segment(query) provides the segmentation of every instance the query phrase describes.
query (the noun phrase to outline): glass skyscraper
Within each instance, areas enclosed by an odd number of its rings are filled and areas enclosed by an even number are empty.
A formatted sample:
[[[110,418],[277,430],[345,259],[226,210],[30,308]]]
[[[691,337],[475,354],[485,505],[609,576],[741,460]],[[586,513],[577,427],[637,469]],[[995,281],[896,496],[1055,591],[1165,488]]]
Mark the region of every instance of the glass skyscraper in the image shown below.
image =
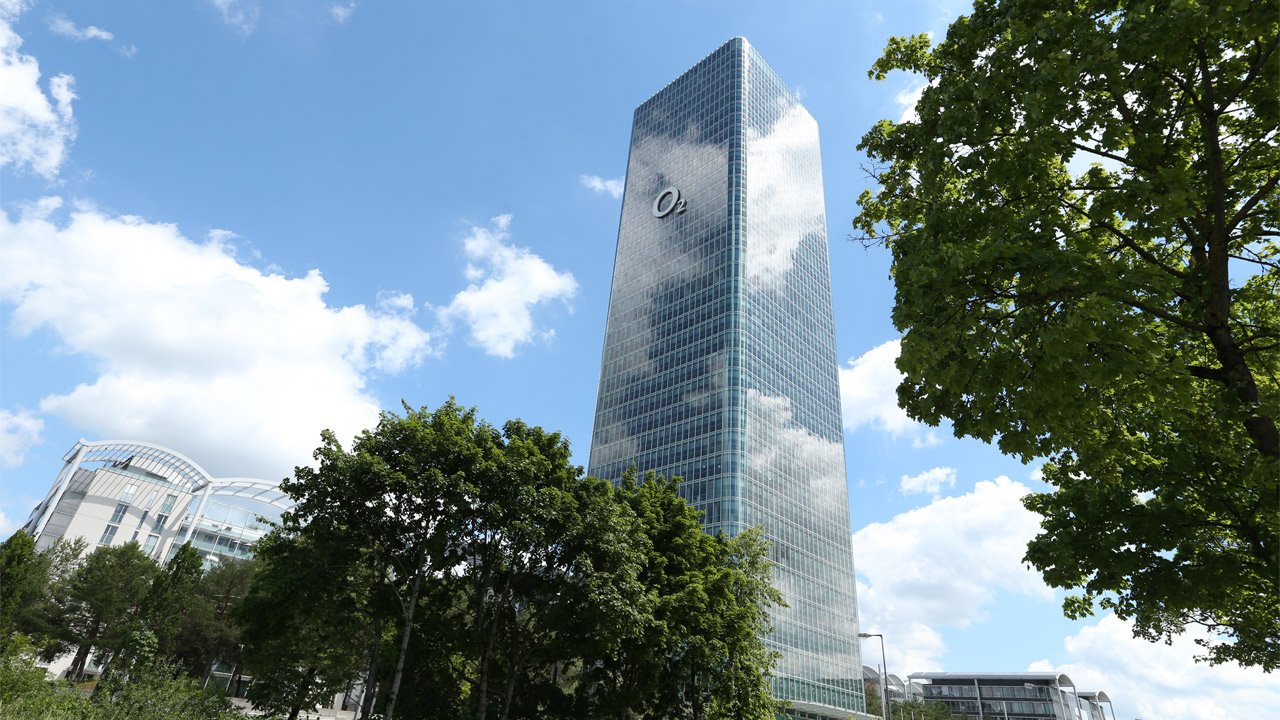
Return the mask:
[[[771,544],[775,582],[789,606],[774,611],[775,629],[766,641],[783,654],[775,670],[774,692],[802,717],[845,717],[864,708],[849,517],[817,124],[746,39],[734,38],[665,87],[635,110],[591,451],[590,474],[617,481],[629,467],[683,477],[682,495],[703,512],[705,529],[733,534],[759,524]]]

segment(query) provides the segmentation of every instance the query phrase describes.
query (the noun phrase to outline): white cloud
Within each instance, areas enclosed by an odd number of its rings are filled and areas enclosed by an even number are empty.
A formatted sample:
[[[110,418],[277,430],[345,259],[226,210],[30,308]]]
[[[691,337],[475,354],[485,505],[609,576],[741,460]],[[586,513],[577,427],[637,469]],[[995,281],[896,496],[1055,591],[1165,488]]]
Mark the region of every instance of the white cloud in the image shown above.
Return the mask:
[[[28,8],[30,4],[29,0],[0,0],[0,18],[8,20],[15,20]]]
[[[0,541],[7,539],[13,535],[18,529],[22,523],[10,517],[0,508]]]
[[[894,100],[899,106],[902,111],[898,120],[899,123],[916,122],[919,118],[915,108],[929,83],[921,80],[895,95]]]
[[[954,487],[957,472],[954,468],[946,467],[937,467],[914,476],[902,475],[900,482],[900,491],[906,494],[930,494],[937,496],[943,486]]]
[[[330,5],[330,13],[332,18],[340,24],[346,23],[350,18],[357,8],[357,4],[356,0],[348,0],[348,2]]]
[[[895,339],[882,344],[849,361],[848,365],[839,369],[843,422],[846,430],[853,431],[865,426],[889,433],[896,438],[910,437],[915,448],[936,446],[942,442],[941,437],[927,426],[913,420],[898,406],[896,390],[904,375],[894,366],[900,350],[900,340]]]
[[[539,337],[551,337],[554,331],[539,331],[534,324],[532,310],[534,306],[555,300],[566,301],[577,293],[578,284],[571,273],[559,271],[531,251],[508,243],[511,215],[494,217],[490,228],[474,227],[464,241],[464,250],[469,262],[465,274],[471,285],[455,295],[449,305],[437,309],[437,317],[447,331],[459,318],[468,325],[471,341],[493,356],[513,358],[517,346],[528,343]]]
[[[49,28],[53,33],[79,41],[88,40],[98,40],[109,41],[114,39],[114,35],[109,31],[93,26],[79,27],[65,16],[56,16],[49,19]]]
[[[209,0],[217,8],[226,23],[246,35],[254,31],[260,12],[260,6],[252,0]]]
[[[1064,640],[1067,663],[1055,666],[1045,659],[1029,665],[1029,671],[1055,671],[1067,674],[1081,690],[1103,690],[1112,699],[1119,717],[1140,717],[1146,720],[1229,720],[1272,717],[1280,706],[1280,676],[1242,667],[1234,663],[1212,666],[1194,661],[1193,657],[1204,651],[1193,642],[1204,633],[1195,627],[1174,638],[1171,644],[1153,643],[1132,637],[1132,624],[1108,614]]]
[[[600,194],[607,194],[613,198],[618,199],[622,197],[624,189],[624,179],[620,177],[611,179],[605,179],[595,175],[581,175],[579,179],[584,186]]]
[[[64,220],[53,220],[61,202],[49,198],[26,206],[17,221],[0,212],[0,302],[12,304],[9,331],[23,336],[43,327],[56,334],[66,351],[93,359],[97,377],[41,400],[40,411],[58,416],[98,438],[142,439],[168,445],[194,458],[215,474],[278,478],[309,460],[322,428],[332,428],[343,441],[377,420],[378,402],[365,391],[366,376],[374,370],[397,372],[413,365],[431,352],[430,337],[409,318],[402,295],[373,309],[364,306],[332,307],[323,302],[328,286],[316,269],[299,278],[265,273],[237,261],[224,242],[194,243],[171,225],[79,207]]]
[[[9,21],[15,20],[25,7],[24,3],[7,0],[0,8],[0,168],[11,166],[16,170],[28,168],[50,179],[56,177],[65,157],[67,146],[75,139],[76,129],[72,109],[74,97],[74,78],[67,74],[56,75],[48,81],[48,93],[41,89],[39,64],[35,58],[20,51],[22,40],[11,28]]]
[[[920,622],[902,622],[891,625],[870,621],[864,613],[860,621],[860,631],[886,634],[893,646],[885,651],[890,655],[890,673],[904,679],[911,672],[926,672],[923,668],[940,669],[935,659],[946,653],[946,645],[941,634],[936,630]],[[861,645],[862,664],[874,667],[882,665],[881,648],[879,638],[864,638]],[[859,584],[858,597],[862,598],[863,587]]]
[[[16,467],[24,463],[26,450],[40,441],[44,425],[43,420],[26,410],[20,410],[16,412],[0,409],[0,466],[9,467]]]
[[[886,522],[867,525],[852,536],[860,577],[859,598],[863,629],[893,634],[897,667],[910,668],[912,672],[939,669],[939,658],[945,649],[935,629],[941,627],[964,627],[983,619],[997,592],[1011,592],[1047,600],[1054,596],[1035,571],[1021,563],[1026,544],[1038,531],[1040,517],[1022,507],[1021,498],[1030,491],[1026,486],[1002,476],[990,481],[979,481],[972,491],[961,496],[936,499],[931,504],[899,514]]]

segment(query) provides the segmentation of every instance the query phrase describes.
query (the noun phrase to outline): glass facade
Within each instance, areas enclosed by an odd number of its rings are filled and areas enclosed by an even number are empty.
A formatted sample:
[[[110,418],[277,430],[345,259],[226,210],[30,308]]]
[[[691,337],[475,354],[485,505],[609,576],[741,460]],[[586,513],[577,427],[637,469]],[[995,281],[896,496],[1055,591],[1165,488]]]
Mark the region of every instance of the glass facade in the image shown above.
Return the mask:
[[[774,682],[775,694],[801,712],[840,717],[864,710],[840,409],[817,124],[786,86],[744,39],[734,38],[645,102],[635,112],[589,466],[593,476],[617,480],[630,466],[684,478],[681,494],[704,513],[705,529],[733,534],[755,524],[763,528],[775,563],[774,579],[789,607],[777,609],[768,643],[782,653]]]
[[[1003,678],[967,678],[961,673],[952,673],[953,678],[940,680],[942,673],[922,686],[923,700],[943,703],[954,716],[978,717],[1014,720],[1106,720],[1101,702],[1110,702],[1105,693],[1083,693],[1058,687],[1042,679],[1027,683],[1031,676],[1013,675]]]

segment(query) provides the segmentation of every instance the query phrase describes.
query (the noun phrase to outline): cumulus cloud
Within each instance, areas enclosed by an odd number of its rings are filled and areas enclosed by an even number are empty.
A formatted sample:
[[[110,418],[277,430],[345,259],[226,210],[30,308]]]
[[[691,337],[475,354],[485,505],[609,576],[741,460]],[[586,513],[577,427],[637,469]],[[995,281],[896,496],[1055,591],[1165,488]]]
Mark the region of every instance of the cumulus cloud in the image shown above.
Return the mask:
[[[29,0],[0,0],[0,19],[11,20],[15,20],[28,8],[30,4]]]
[[[941,438],[924,424],[914,421],[897,404],[896,388],[904,377],[894,364],[900,352],[900,340],[895,339],[878,346],[855,358],[839,370],[843,422],[846,430],[853,431],[865,426],[889,433],[896,438],[909,436],[915,448],[939,445]]]
[[[215,474],[278,478],[308,461],[323,428],[331,428],[344,440],[376,421],[379,405],[365,390],[366,376],[373,371],[398,372],[432,352],[431,337],[411,320],[412,301],[396,294],[372,308],[361,305],[334,308],[323,301],[328,285],[317,270],[298,278],[266,273],[238,261],[225,242],[194,243],[172,225],[80,207],[61,220],[60,200],[48,198],[27,206],[16,220],[0,212],[0,301],[12,304],[8,329],[21,337],[43,328],[56,334],[66,351],[93,359],[97,377],[41,400],[40,411],[60,417],[98,437],[140,438],[168,445],[196,459]]]
[[[58,35],[79,41],[88,40],[95,40],[110,41],[114,39],[114,34],[109,31],[93,26],[80,27],[64,16],[55,16],[49,19],[49,27],[52,32]]]
[[[356,0],[348,0],[348,2],[330,5],[330,12],[331,16],[337,23],[342,24],[346,23],[350,18],[357,8],[357,4]]]
[[[65,158],[67,147],[76,137],[76,126],[71,105],[75,97],[74,78],[67,74],[59,74],[48,80],[47,91],[41,88],[39,64],[35,58],[20,51],[22,40],[12,29],[10,21],[15,20],[25,7],[25,3],[9,0],[0,6],[0,169],[9,166],[16,170],[29,169],[49,179],[55,178]]]
[[[25,452],[40,441],[44,425],[43,420],[26,410],[11,411],[0,409],[0,466],[9,467],[17,467],[25,461]]]
[[[0,510],[0,538],[6,539],[12,536],[21,525],[19,521],[9,516],[2,510]]]
[[[535,326],[532,311],[535,306],[556,300],[567,301],[577,293],[578,284],[571,273],[559,271],[530,250],[509,243],[511,215],[502,215],[492,219],[491,227],[473,227],[464,241],[464,249],[468,262],[466,277],[470,282],[467,288],[457,293],[448,305],[437,309],[437,316],[446,332],[459,319],[467,325],[471,341],[492,355],[512,359],[518,346],[554,335],[552,330],[540,330]]]
[[[1038,531],[1040,517],[1024,508],[1020,499],[1030,491],[1026,486],[1003,476],[977,483],[972,491],[960,496],[936,499],[931,504],[899,514],[886,522],[870,524],[853,535],[853,545],[860,581],[859,596],[863,628],[892,634],[900,665],[915,671],[938,669],[944,646],[935,629],[942,627],[964,627],[983,619],[997,592],[1010,592],[1051,601],[1053,594],[1034,570],[1021,563],[1026,544]]]
[[[919,118],[916,107],[928,84],[922,80],[895,95],[894,102],[902,109],[898,123],[916,122]]]
[[[255,29],[261,9],[258,4],[252,0],[209,0],[220,13],[225,23],[233,27],[243,34],[249,34]]]
[[[1280,704],[1280,677],[1233,663],[1212,666],[1192,660],[1203,650],[1193,642],[1205,632],[1193,627],[1167,645],[1133,638],[1131,623],[1107,614],[1065,639],[1066,664],[1054,665],[1046,659],[1030,664],[1028,671],[1055,671],[1066,674],[1081,690],[1103,690],[1111,698],[1119,717],[1139,717],[1149,720],[1229,720],[1272,717]]]
[[[954,468],[946,467],[936,467],[914,476],[902,475],[900,482],[900,491],[905,494],[930,494],[937,496],[943,486],[954,487],[957,473]]]
[[[583,185],[599,194],[606,194],[616,199],[621,199],[624,189],[624,179],[620,177],[607,180],[599,176],[593,175],[581,175],[579,179]]]

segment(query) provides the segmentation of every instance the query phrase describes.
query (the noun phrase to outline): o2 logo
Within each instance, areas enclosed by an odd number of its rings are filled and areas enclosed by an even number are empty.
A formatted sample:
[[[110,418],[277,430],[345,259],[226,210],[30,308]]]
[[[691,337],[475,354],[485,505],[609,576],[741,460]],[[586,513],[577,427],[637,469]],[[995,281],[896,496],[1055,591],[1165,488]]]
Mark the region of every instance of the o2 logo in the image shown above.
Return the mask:
[[[687,202],[681,198],[681,193],[676,187],[670,186],[657,195],[652,207],[652,215],[657,218],[663,218],[673,214],[680,214],[686,211]]]

